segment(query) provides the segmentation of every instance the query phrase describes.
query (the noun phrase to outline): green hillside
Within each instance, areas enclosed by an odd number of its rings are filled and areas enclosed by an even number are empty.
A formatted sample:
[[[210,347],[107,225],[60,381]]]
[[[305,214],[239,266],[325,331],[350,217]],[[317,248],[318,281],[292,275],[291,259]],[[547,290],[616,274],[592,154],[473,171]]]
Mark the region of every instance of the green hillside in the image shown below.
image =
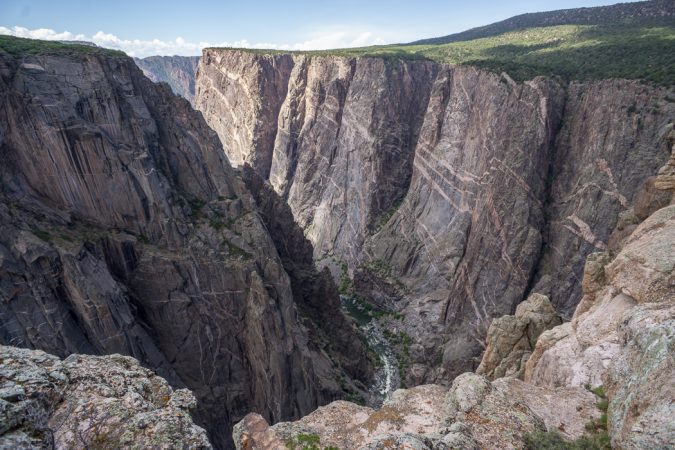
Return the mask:
[[[51,41],[21,38],[4,35],[0,35],[0,52],[5,52],[15,56],[20,56],[42,54],[105,54],[111,56],[126,56],[125,52],[95,46],[72,43],[66,43],[55,41]]]
[[[638,2],[622,3],[606,6],[578,8],[521,14],[502,21],[441,37],[425,39],[411,43],[411,45],[443,44],[495,36],[505,33],[533,28],[566,25],[602,25],[653,26],[673,26],[675,22],[675,5],[672,0],[651,0]]]
[[[657,84],[675,85],[675,26],[581,25],[562,25],[535,28],[505,33],[496,36],[438,45],[395,45],[321,51],[298,52],[309,55],[325,55],[373,57],[381,57],[389,59],[423,59],[445,63],[471,65],[499,73],[506,72],[515,80],[522,81],[541,75],[559,77],[565,80],[586,80],[615,78],[640,79]],[[270,50],[246,50],[268,54]]]

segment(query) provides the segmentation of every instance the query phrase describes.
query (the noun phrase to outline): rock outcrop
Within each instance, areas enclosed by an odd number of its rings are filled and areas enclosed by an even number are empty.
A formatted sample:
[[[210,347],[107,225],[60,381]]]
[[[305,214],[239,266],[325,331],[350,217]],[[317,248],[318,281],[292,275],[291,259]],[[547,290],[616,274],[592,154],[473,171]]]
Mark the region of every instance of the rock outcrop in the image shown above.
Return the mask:
[[[196,56],[152,56],[144,58],[134,58],[134,61],[147,77],[156,82],[163,82],[168,83],[174,93],[181,96],[186,99],[194,106],[195,104],[195,86],[200,57]]]
[[[231,168],[214,133],[184,99],[174,96],[166,85],[150,82],[129,58],[100,51],[69,51],[15,57],[0,52],[0,235],[0,342],[16,346],[38,348],[64,358],[73,353],[130,355],[155,370],[175,387],[189,387],[197,398],[194,420],[206,428],[215,447],[231,446],[231,426],[253,409],[272,421],[299,417],[328,401],[340,398],[351,377],[340,362],[350,363],[353,373],[369,374],[362,341],[331,299],[335,288],[330,280],[307,276],[298,288],[286,272],[296,254],[281,256],[258,211],[256,202],[237,173]],[[325,349],[309,338],[293,299],[317,296],[310,301],[321,303],[325,294],[324,313],[343,325],[341,332],[350,347]]]
[[[103,356],[73,355],[64,360],[41,351],[0,346],[0,448],[61,448],[78,449],[101,448],[175,448],[211,449],[205,430],[193,424],[189,411],[196,406],[196,399],[188,389],[173,390],[166,381],[140,365],[134,358],[119,355]]]
[[[492,320],[486,336],[486,349],[476,373],[484,375],[491,380],[508,376],[522,378],[526,362],[534,349],[537,339],[543,332],[561,324],[562,320],[558,315],[547,297],[540,294],[532,294],[527,300],[519,304],[514,315],[508,315]]]
[[[403,315],[405,332],[412,337],[409,384],[448,380],[462,371],[475,369],[491,319],[510,313],[532,292],[544,293],[563,317],[569,318],[581,296],[581,281],[586,255],[609,247],[611,233],[646,182],[670,156],[669,129],[675,110],[669,89],[623,80],[610,80],[566,85],[542,77],[518,85],[505,74],[500,76],[470,67],[456,67],[424,61],[250,52],[238,50],[205,49],[197,81],[197,107],[225,143],[225,151],[235,164],[249,163],[288,203],[296,220],[314,246],[314,259],[338,276],[344,262],[360,294]]]
[[[660,209],[638,226],[617,256],[604,266],[605,286],[594,292],[586,292],[571,322],[542,334],[531,358],[527,363],[524,378],[530,383],[543,387],[604,385],[609,399],[608,425],[613,445],[619,448],[666,448],[675,438],[673,399],[675,394],[672,381],[675,366],[673,329],[675,331],[675,205]]]
[[[235,426],[234,437],[237,449],[258,450],[281,448],[303,436],[316,436],[322,446],[333,446],[344,450],[394,448],[439,449],[523,448],[525,434],[537,431],[559,430],[571,439],[583,435],[585,423],[599,416],[593,394],[583,389],[573,388],[548,389],[533,387],[515,379],[503,379],[492,382],[481,376],[467,373],[456,378],[450,389],[437,385],[425,385],[405,390],[399,390],[377,410],[342,401],[332,403],[295,422],[277,424],[271,427],[258,414],[250,414]]]

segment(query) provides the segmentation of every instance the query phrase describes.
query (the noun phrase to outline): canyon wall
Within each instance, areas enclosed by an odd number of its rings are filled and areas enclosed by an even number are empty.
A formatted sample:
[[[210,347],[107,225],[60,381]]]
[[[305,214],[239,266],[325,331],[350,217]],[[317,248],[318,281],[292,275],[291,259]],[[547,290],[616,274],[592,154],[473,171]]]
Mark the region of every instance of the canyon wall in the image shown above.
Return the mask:
[[[62,357],[72,353],[101,354],[119,353],[135,357],[167,379],[175,387],[189,387],[198,399],[195,421],[206,428],[213,444],[220,449],[231,445],[231,425],[253,409],[273,421],[296,417],[344,394],[346,385],[353,385],[349,371],[366,381],[371,363],[353,325],[341,315],[333,281],[313,272],[303,254],[279,254],[276,247],[283,243],[270,234],[255,202],[267,202],[264,191],[253,196],[225,156],[215,134],[185,100],[173,95],[167,86],[148,81],[130,58],[102,51],[82,52],[69,48],[61,54],[13,56],[0,52],[0,251],[0,342],[16,346],[38,348]],[[308,337],[307,318],[299,316],[295,299],[322,304],[323,319],[341,323],[341,334],[350,346],[328,345]],[[287,274],[297,259],[307,275]]]
[[[163,82],[168,83],[174,93],[181,96],[186,99],[194,106],[196,76],[200,58],[197,56],[152,56],[144,58],[133,58],[136,64],[148,78],[155,82]]]
[[[620,214],[628,208],[641,185],[663,164],[671,152],[666,134],[675,112],[671,90],[623,80],[565,84],[542,77],[520,84],[509,78],[468,67],[443,65],[427,61],[264,53],[206,48],[201,61],[197,83],[196,106],[223,141],[226,154],[235,164],[248,163],[287,201],[296,220],[313,245],[316,263],[329,266],[337,277],[342,264],[355,280],[357,293],[402,314],[404,331],[413,338],[408,382],[443,381],[477,365],[491,319],[511,312],[533,289],[549,295],[554,306],[565,318],[571,315],[578,301],[584,260],[589,253],[605,248]]]

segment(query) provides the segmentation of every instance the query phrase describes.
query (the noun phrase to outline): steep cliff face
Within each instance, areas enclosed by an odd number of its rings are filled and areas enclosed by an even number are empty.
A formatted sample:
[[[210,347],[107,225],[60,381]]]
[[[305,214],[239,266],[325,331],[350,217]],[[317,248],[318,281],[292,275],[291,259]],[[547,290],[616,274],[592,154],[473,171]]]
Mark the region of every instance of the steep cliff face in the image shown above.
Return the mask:
[[[174,93],[181,96],[186,99],[194,106],[195,94],[195,81],[200,58],[196,56],[191,57],[187,56],[152,56],[144,58],[133,58],[136,64],[148,78],[155,82],[164,82],[168,83]]]
[[[555,306],[568,317],[573,313],[576,303],[581,296],[581,276],[586,258],[590,253],[605,250],[610,243],[609,239],[621,213],[627,211],[635,202],[636,196],[669,157],[671,149],[669,134],[675,111],[671,90],[643,85],[637,82],[617,80],[609,80],[587,84],[573,83],[569,86],[563,117],[564,122],[556,140],[551,167],[551,184],[548,201],[544,248],[533,290],[548,294]]]
[[[379,216],[403,198],[412,172],[412,155],[435,70],[434,65],[366,59],[356,60],[335,57],[317,58],[283,55],[265,55],[215,50],[205,50],[198,80],[198,107],[223,141],[240,142],[239,148],[225,150],[233,162],[247,161],[264,177],[269,177],[270,182],[291,207],[297,221],[314,245],[317,259],[330,254],[355,263],[369,229],[373,229]]]
[[[222,139],[239,143],[235,150],[224,149],[235,163],[249,161],[289,204],[297,222],[314,245],[314,260],[333,267],[345,262],[360,294],[403,314],[403,328],[413,339],[409,380],[414,383],[444,379],[475,366],[490,319],[509,313],[533,290],[547,294],[562,316],[570,316],[580,295],[580,280],[586,255],[606,246],[621,212],[626,210],[641,186],[668,158],[667,128],[675,112],[668,89],[617,80],[562,85],[542,77],[518,85],[509,78],[466,67],[456,67],[424,61],[253,53],[209,48],[204,53],[197,82],[197,106]]]
[[[2,304],[0,335],[2,342],[18,346],[38,348],[60,356],[77,353],[132,355],[156,370],[176,387],[188,386],[199,400],[194,418],[206,427],[215,446],[229,446],[231,425],[252,409],[275,421],[304,414],[341,393],[339,364],[328,359],[327,353],[340,360],[339,349],[325,352],[309,340],[297,314],[294,297],[298,296],[248,189],[230,166],[214,133],[184,99],[173,96],[166,85],[156,85],[145,78],[130,58],[68,51],[68,53],[15,57],[0,53],[0,178],[2,185],[0,208],[0,300]],[[308,277],[303,288],[315,296],[330,295],[332,282],[320,284]],[[359,339],[354,336],[348,360],[357,365],[365,352]],[[354,330],[348,322],[342,331],[347,337]],[[326,315],[334,304],[326,301]]]
[[[221,52],[205,50],[202,56],[205,64],[200,64],[197,86],[198,93],[195,106],[207,117],[211,118],[208,123],[220,138],[226,153],[233,164],[240,165],[245,162],[249,164],[266,179],[269,173],[276,131],[277,114],[286,94],[290,72],[293,66],[292,58],[287,55],[271,57],[261,54],[234,51],[225,53],[226,62]]]

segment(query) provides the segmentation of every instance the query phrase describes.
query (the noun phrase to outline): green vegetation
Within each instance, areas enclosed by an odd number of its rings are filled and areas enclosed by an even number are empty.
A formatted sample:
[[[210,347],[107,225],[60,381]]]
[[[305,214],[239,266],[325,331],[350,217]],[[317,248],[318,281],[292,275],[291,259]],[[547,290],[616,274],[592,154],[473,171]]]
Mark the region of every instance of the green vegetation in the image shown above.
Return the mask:
[[[35,55],[42,54],[67,55],[97,54],[115,57],[126,57],[127,55],[121,51],[79,44],[70,44],[53,41],[49,41],[21,38],[10,36],[0,35],[0,50],[15,56]]]
[[[602,413],[599,419],[598,419],[586,424],[586,429],[590,434],[590,436],[594,437],[601,442],[607,441],[607,448],[609,448],[609,439],[607,435],[607,423],[608,421],[607,412],[609,404],[606,394],[602,385],[589,390],[599,397],[596,406]]]
[[[386,224],[400,207],[405,199],[405,196],[403,196],[393,204],[379,219],[376,225],[371,229],[371,234],[377,234]]]
[[[375,259],[361,264],[361,268],[369,271],[387,282],[396,286],[401,291],[405,293],[409,292],[408,287],[398,278],[392,275],[393,269],[386,261],[379,259]]]
[[[51,242],[52,238],[51,234],[48,232],[44,230],[33,230],[33,234],[40,239],[47,242]]]
[[[209,223],[209,224],[214,230],[219,231],[227,225],[222,221],[218,219],[211,219]]]
[[[202,218],[202,210],[206,204],[207,203],[200,199],[193,199],[188,201],[188,203],[190,207],[192,216],[196,219],[198,219]]]
[[[586,424],[587,434],[574,441],[566,441],[558,432],[537,432],[526,434],[524,438],[527,450],[546,450],[550,449],[571,450],[611,450],[610,441],[607,430],[607,415],[608,401],[606,395],[602,386],[592,389],[587,384],[586,388],[595,394],[598,398],[596,406],[602,413],[600,418]]]
[[[391,276],[392,269],[390,265],[385,261],[380,259],[376,259],[367,262],[363,264],[364,268],[381,277],[387,277]]]
[[[359,393],[348,393],[346,397],[345,396],[345,400],[356,404],[362,406],[366,406],[366,401],[364,397]]]
[[[292,450],[322,450],[320,443],[320,436],[316,434],[309,434],[301,433],[296,436],[288,440],[285,445],[287,449]],[[339,450],[335,447],[331,446],[327,446],[322,448],[325,450]]]
[[[227,247],[229,254],[235,257],[246,260],[252,259],[253,255],[241,248],[227,240],[228,239],[223,239],[221,243],[222,246]]]
[[[354,289],[355,289],[353,281],[349,275],[348,270],[346,263],[342,262],[341,267],[340,281],[339,283],[338,290],[341,295],[352,296],[354,295]]]
[[[675,84],[675,26],[647,26],[622,24],[618,25],[566,25],[532,28],[500,34],[495,36],[437,45],[395,45],[321,51],[298,52],[311,56],[375,57],[389,59],[420,59],[454,64],[471,65],[497,73],[505,72],[514,80],[523,81],[540,75],[558,77],[564,80],[588,80],[612,78],[641,79],[657,84]],[[251,52],[268,54],[285,52],[261,50],[246,50]]]
[[[410,361],[410,347],[412,343],[412,339],[409,335],[402,331],[394,333],[386,329],[383,332],[385,338],[388,340],[392,347],[396,352],[397,359],[399,363],[398,369],[401,383],[401,387],[406,387],[405,377]]]

